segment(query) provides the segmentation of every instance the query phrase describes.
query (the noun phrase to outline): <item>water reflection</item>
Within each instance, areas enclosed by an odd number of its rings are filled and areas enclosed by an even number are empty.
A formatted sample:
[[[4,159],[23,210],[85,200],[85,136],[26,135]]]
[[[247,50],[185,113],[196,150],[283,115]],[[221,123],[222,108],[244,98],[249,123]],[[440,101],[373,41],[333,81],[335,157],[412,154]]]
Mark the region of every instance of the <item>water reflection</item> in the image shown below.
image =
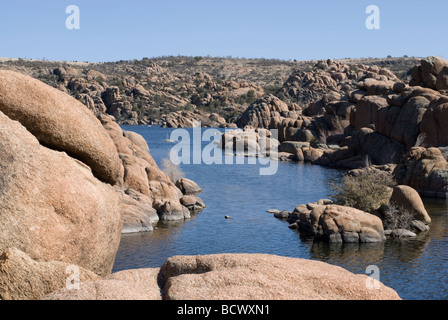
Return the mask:
[[[416,238],[398,239],[388,239],[385,243],[373,244],[329,244],[322,242],[308,242],[311,259],[318,260],[343,267],[355,273],[365,274],[368,265],[377,265],[380,270],[380,281],[396,290],[403,299],[446,299],[448,294],[448,279],[447,275],[448,261],[448,255],[446,251],[448,243],[447,231],[448,227],[447,206],[445,201],[425,199],[425,205],[432,219],[431,230],[420,234]]]

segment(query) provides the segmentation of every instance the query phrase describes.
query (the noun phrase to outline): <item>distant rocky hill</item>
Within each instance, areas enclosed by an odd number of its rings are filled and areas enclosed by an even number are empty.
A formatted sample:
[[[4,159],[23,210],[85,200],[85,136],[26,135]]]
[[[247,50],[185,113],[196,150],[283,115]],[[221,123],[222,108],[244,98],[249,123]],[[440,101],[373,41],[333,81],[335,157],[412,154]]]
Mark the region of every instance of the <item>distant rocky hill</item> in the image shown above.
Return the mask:
[[[302,105],[320,97],[332,85],[323,81],[320,89],[311,88],[304,96],[308,99],[298,99],[292,93],[298,79],[305,80],[319,71],[324,79],[329,70],[322,66],[326,61],[287,61],[271,59],[251,59],[196,57],[184,57],[180,56],[104,63],[70,62],[58,62],[16,59],[0,59],[0,68],[16,71],[29,75],[69,94],[83,103],[96,114],[106,114],[114,116],[119,124],[158,124],[169,127],[189,127],[197,120],[204,126],[232,127],[244,111],[253,103],[272,94],[291,105],[299,102],[299,107],[305,109],[308,105]],[[370,66],[386,67],[401,78],[410,78],[411,68],[417,64],[420,59],[410,58],[386,58],[384,59],[351,59],[340,62],[348,65],[351,73],[355,74],[359,64]]]
[[[246,131],[265,129],[278,131],[279,151],[290,154],[282,157],[316,164],[354,169],[377,165],[376,169],[385,171],[391,174],[399,184],[411,186],[421,194],[431,197],[448,197],[448,133],[446,123],[448,116],[448,61],[438,57],[432,56],[421,60],[401,79],[388,69],[373,65],[350,65],[332,61],[321,61],[316,64],[314,69],[309,71],[296,70],[276,95],[259,99],[249,106],[236,122],[238,126]]]

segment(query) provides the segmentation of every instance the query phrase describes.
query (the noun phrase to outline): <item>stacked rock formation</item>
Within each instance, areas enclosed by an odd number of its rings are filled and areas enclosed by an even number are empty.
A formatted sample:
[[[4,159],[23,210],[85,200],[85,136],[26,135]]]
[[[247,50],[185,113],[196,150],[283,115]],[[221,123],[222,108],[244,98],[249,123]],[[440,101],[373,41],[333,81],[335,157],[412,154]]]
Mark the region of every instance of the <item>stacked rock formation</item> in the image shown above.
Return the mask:
[[[122,232],[135,232],[151,230],[153,223],[159,220],[183,220],[190,217],[190,210],[181,204],[182,193],[159,168],[148,152],[148,146],[140,135],[124,132],[110,117],[102,116],[100,120],[80,102],[64,93],[30,77],[12,71],[0,71],[0,251],[12,249],[11,254],[20,256],[20,252],[39,262],[57,261],[62,263],[76,265],[103,277],[111,272],[120,241]]]

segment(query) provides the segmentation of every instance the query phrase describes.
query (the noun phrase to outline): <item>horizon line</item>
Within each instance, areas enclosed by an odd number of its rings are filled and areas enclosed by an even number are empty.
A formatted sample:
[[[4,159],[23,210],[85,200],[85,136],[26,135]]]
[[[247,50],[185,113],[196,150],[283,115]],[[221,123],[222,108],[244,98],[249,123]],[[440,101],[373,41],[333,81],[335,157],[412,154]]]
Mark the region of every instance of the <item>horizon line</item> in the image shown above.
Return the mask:
[[[429,57],[408,56],[406,55],[398,57],[391,56],[381,57],[356,57],[334,58],[320,58],[301,60],[294,58],[287,59],[277,58],[270,58],[260,57],[256,58],[252,57],[235,57],[231,55],[223,56],[215,56],[207,55],[203,56],[199,55],[194,56],[192,55],[183,55],[180,54],[176,55],[166,55],[158,56],[127,59],[104,61],[97,61],[63,60],[65,59],[57,60],[49,60],[44,57],[39,59],[40,58],[13,57],[15,58],[7,57],[0,57],[0,62],[15,61],[21,61],[19,60],[41,62],[58,63],[101,64],[125,62],[131,62],[147,60],[157,60],[171,58],[210,59],[237,60],[262,60],[288,62],[303,62],[320,61],[331,60],[335,61],[344,60],[357,60],[370,59],[374,60],[397,59],[423,59]]]

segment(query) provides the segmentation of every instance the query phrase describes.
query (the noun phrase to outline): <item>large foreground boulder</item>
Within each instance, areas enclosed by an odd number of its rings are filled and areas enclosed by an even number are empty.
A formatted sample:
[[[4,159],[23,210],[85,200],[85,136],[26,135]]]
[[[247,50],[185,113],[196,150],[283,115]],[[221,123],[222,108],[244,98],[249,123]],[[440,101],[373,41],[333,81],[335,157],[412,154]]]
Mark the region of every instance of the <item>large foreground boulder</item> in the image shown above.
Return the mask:
[[[37,139],[18,122],[10,119],[0,111],[0,250],[14,247],[26,253],[33,259],[41,261],[60,261],[78,265],[103,276],[111,272],[120,240],[122,226],[121,189],[99,181],[92,173],[91,168],[64,153],[49,149],[41,145]]]
[[[66,152],[70,156],[81,161],[90,167],[95,177],[110,184],[115,185],[121,181],[121,163],[113,143],[94,114],[81,103],[70,96],[35,79],[15,72],[0,70],[0,111],[13,120],[17,120],[44,145],[52,149]]]
[[[217,254],[200,256],[175,256],[167,259],[161,268],[122,271],[104,279],[81,283],[80,290],[60,289],[44,298],[50,300],[134,300],[138,299],[151,300],[307,300],[400,300],[399,296],[394,290],[367,276],[354,274],[340,267],[317,261],[262,254]]]
[[[369,289],[367,283],[370,279],[364,275],[356,275],[342,268],[317,261],[260,254],[219,254],[206,256],[178,256],[169,258],[161,268],[161,274],[165,280],[164,299],[171,300],[329,300],[400,299],[395,291],[379,283],[379,289]]]

